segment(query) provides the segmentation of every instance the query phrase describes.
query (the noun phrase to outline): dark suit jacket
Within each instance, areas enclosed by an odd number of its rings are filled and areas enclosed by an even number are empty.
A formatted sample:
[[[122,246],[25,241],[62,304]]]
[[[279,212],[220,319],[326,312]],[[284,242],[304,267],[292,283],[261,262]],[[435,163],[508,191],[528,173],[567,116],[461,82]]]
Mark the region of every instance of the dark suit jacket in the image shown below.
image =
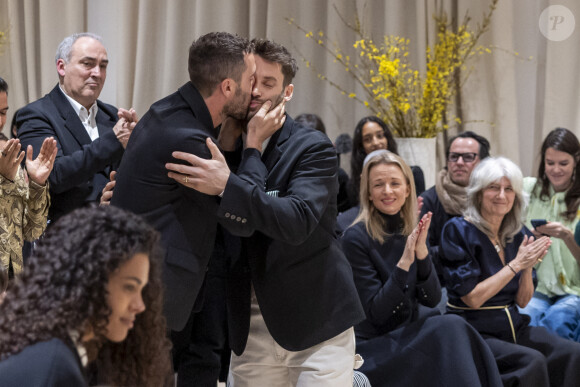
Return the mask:
[[[37,343],[27,347],[23,351],[0,362],[0,386],[39,387],[60,387],[67,386],[76,387],[88,385],[84,375],[78,353],[71,343],[67,343],[55,338],[48,341]]]
[[[179,331],[185,326],[203,281],[214,244],[217,222],[217,197],[205,195],[181,185],[169,177],[165,164],[178,161],[171,156],[173,151],[183,151],[207,158],[212,158],[205,142],[207,137],[212,137],[214,132],[211,116],[201,95],[191,83],[187,83],[176,92],[155,103],[139,122],[132,134],[118,172],[116,185],[111,204],[130,210],[142,216],[162,234],[162,240],[166,253],[163,271],[165,290],[165,313],[169,328]]]
[[[25,150],[28,145],[33,145],[34,157],[38,154],[45,138],[53,136],[57,141],[58,151],[53,170],[48,180],[50,184],[51,204],[48,218],[54,221],[63,215],[90,202],[98,201],[102,190],[108,181],[110,171],[116,167],[123,154],[123,147],[116,137],[112,129],[117,121],[117,109],[113,106],[97,101],[98,111],[96,119],[100,138],[92,142],[85,128],[64,94],[57,85],[51,92],[40,99],[22,108],[17,116],[18,136]]]
[[[303,350],[334,337],[365,318],[354,284],[351,269],[335,237],[336,203],[338,184],[337,177],[338,169],[337,156],[332,144],[323,133],[302,127],[287,116],[283,127],[272,136],[263,156],[255,149],[245,149],[237,173],[230,175],[218,212],[221,224],[234,235],[242,236],[242,253],[233,263],[233,272],[229,285],[228,304],[230,323],[230,345],[236,354],[241,354],[245,347],[249,330],[250,308],[250,281],[253,285],[263,317],[270,333],[279,345],[291,351]]]
[[[447,221],[459,215],[446,213],[438,197],[435,186],[433,186],[422,194],[420,195],[423,199],[423,205],[420,216],[421,217],[431,210],[432,214],[431,223],[429,229],[427,243],[428,241],[429,250],[441,284],[444,285],[443,273],[443,269],[440,257],[439,248],[441,236],[443,228]]]

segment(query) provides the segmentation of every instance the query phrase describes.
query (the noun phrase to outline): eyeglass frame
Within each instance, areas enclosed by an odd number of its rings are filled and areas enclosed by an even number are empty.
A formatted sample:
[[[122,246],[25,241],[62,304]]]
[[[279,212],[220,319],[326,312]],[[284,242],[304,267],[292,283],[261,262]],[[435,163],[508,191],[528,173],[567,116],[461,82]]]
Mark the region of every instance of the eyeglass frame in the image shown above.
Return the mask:
[[[477,158],[479,153],[473,152],[460,153],[456,152],[450,152],[447,161],[452,162],[458,162],[459,158],[463,159],[464,163],[474,163]],[[465,156],[471,156],[469,155],[473,155],[473,159],[471,160],[466,160]],[[455,160],[451,159],[455,157]],[[469,159],[472,157],[468,157]]]

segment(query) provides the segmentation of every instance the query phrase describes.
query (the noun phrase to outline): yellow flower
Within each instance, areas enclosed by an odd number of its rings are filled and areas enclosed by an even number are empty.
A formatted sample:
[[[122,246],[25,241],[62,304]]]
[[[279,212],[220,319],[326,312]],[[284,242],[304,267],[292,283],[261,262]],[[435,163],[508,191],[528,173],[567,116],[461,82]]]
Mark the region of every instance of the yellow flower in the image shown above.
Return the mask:
[[[363,89],[362,95],[358,95],[329,80],[330,84],[344,95],[356,100],[386,121],[396,135],[407,137],[411,136],[432,137],[449,127],[448,123],[461,124],[461,117],[455,117],[448,112],[458,89],[456,75],[466,75],[459,81],[463,82],[465,77],[471,71],[459,71],[466,68],[466,61],[477,54],[492,53],[490,48],[477,45],[477,41],[483,32],[488,28],[497,0],[490,0],[491,4],[483,22],[473,30],[469,27],[469,17],[453,31],[450,27],[449,17],[442,15],[436,16],[436,41],[425,48],[426,62],[425,71],[421,72],[411,66],[409,46],[412,40],[400,36],[388,35],[376,42],[368,38],[356,14],[354,24],[348,24],[360,38],[354,42],[350,50],[354,52],[351,59],[339,45],[336,49],[328,47],[329,39],[323,40],[324,33],[318,30],[318,36],[314,38],[312,33],[298,26],[297,28],[327,50],[344,68]],[[323,75],[319,74],[319,79],[327,79]]]

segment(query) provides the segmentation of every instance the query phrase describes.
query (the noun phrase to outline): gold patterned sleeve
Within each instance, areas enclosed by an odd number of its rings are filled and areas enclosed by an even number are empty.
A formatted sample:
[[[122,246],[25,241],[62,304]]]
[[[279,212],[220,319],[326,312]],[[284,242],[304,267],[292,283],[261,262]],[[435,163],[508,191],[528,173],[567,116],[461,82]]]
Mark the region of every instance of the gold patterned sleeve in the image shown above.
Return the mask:
[[[47,227],[47,221],[48,211],[50,204],[49,186],[48,181],[43,187],[30,180],[29,185],[29,195],[26,203],[25,214],[25,218],[23,230],[23,237],[25,240],[32,241],[39,238]]]

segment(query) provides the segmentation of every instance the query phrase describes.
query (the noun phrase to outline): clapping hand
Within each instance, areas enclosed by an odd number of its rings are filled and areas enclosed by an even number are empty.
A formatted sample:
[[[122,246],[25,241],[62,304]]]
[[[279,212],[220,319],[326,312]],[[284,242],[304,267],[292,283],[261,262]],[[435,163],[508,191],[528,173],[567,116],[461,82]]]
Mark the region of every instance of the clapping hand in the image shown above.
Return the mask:
[[[44,140],[39,153],[36,159],[32,160],[33,153],[33,149],[31,145],[28,145],[26,155],[26,168],[29,178],[37,184],[40,185],[44,185],[50,174],[53,168],[57,152],[57,141],[51,137]]]
[[[415,252],[417,259],[421,259],[421,260],[426,258],[428,254],[428,249],[426,243],[429,228],[432,216],[432,212],[427,212],[422,218],[419,222],[416,228],[417,228],[419,232],[416,243],[415,248]]]
[[[116,179],[116,171],[111,171],[110,176],[110,180],[105,186],[102,191],[101,197],[100,200],[100,205],[109,205],[113,195],[113,190],[115,186],[116,182],[115,177]]]
[[[124,149],[126,147],[129,139],[132,132],[139,120],[135,110],[132,108],[128,110],[121,108],[118,111],[119,120],[116,124],[113,129],[118,139],[121,143]]]
[[[536,263],[541,262],[543,258],[547,253],[548,249],[552,243],[549,237],[545,236],[536,239],[532,237],[525,236],[519,248],[515,259],[509,263],[513,266],[515,271],[518,272],[522,270],[531,269]]]
[[[401,258],[397,264],[397,266],[406,271],[408,271],[415,258],[420,259],[426,259],[428,252],[426,245],[426,239],[431,219],[432,213],[429,212],[424,215],[412,232],[407,238],[405,249]]]
[[[20,151],[21,147],[20,141],[17,139],[9,139],[0,153],[0,174],[9,180],[14,181],[20,164],[24,158],[25,153]]]

